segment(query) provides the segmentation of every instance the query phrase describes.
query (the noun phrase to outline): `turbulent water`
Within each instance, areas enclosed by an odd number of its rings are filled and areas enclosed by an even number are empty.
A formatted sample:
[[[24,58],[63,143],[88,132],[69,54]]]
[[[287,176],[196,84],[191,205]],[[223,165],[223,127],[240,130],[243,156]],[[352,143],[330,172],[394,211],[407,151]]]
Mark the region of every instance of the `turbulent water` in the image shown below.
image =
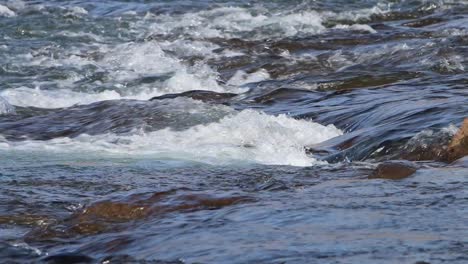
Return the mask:
[[[378,263],[468,263],[468,159],[446,164],[437,158],[468,113],[468,0],[248,1],[205,0],[201,1],[163,0],[0,1],[0,259],[7,263]],[[377,165],[404,159],[418,170],[412,176],[397,180],[374,178]]]

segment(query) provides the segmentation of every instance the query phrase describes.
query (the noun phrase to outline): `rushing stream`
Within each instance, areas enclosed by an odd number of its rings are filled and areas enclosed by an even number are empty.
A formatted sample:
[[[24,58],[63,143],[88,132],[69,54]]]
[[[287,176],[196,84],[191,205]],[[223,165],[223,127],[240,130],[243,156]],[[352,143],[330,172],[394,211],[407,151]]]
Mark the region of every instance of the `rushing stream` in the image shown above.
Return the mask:
[[[153,0],[67,0],[0,0],[0,263],[418,263],[468,263],[468,158],[447,161],[439,158],[468,114],[468,0],[316,0],[238,1],[216,0]],[[390,177],[376,177],[376,171],[390,165]],[[398,165],[412,173],[399,175]]]

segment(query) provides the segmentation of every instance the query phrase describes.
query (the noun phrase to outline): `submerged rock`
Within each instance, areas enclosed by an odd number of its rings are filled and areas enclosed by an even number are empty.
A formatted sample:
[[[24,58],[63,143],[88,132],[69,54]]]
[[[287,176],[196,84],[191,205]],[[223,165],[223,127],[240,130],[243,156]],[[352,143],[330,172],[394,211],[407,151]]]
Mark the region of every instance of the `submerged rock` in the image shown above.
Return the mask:
[[[44,262],[48,264],[60,264],[64,263],[73,264],[78,264],[91,263],[95,260],[90,257],[85,255],[78,254],[74,254],[70,253],[68,254],[64,253],[66,254],[61,254],[50,256],[47,257],[43,259]]]
[[[465,119],[459,130],[450,143],[447,150],[442,159],[444,161],[448,162],[452,162],[463,157],[468,155],[468,118],[465,118]]]
[[[207,194],[188,192],[176,190],[162,192],[134,194],[119,200],[105,200],[94,203],[75,213],[68,218],[57,222],[58,225],[49,225],[32,230],[27,236],[28,241],[48,240],[55,238],[62,238],[71,237],[79,235],[90,235],[120,230],[126,226],[128,227],[140,220],[151,218],[157,218],[172,213],[185,213],[203,210],[212,210],[247,202],[253,201],[252,198],[245,196],[216,196]]]
[[[468,166],[468,155],[468,118],[466,118],[458,131],[447,146],[441,147],[436,151],[434,146],[434,151],[425,153],[424,158],[429,159],[451,163],[454,165],[463,167]],[[403,179],[412,175],[418,169],[416,164],[405,160],[399,161],[389,161],[379,164],[373,174],[369,176],[369,179],[374,179],[378,178],[385,179],[392,179],[394,180]],[[428,156],[427,153],[433,153],[433,156]]]
[[[164,95],[151,98],[150,101],[168,99],[172,99],[180,97],[186,97],[204,102],[219,103],[227,103],[227,101],[235,96],[237,96],[237,94],[231,93],[219,93],[211,91],[197,90],[191,90],[193,91],[189,91],[175,94],[166,94]]]
[[[405,148],[399,158],[416,161],[429,160],[441,161],[447,163],[451,163],[463,157],[468,155],[468,118],[466,118],[459,129],[455,128],[457,132],[450,132],[449,129],[442,131],[437,134],[433,134],[427,133],[429,140],[424,138],[424,131],[419,134],[422,134],[415,138],[416,143],[413,144],[416,146],[411,146],[411,142],[409,143],[410,147]]]
[[[417,165],[409,161],[399,160],[395,161],[390,161],[384,162],[378,165],[373,174],[369,176],[369,179],[383,179],[398,180],[406,178],[413,174],[418,170]]]

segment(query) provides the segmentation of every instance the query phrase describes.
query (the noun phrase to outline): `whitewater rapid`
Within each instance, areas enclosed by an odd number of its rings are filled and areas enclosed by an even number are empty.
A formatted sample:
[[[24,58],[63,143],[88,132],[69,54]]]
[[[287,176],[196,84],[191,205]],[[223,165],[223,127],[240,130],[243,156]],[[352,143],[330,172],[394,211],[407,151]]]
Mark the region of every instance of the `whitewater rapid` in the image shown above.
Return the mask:
[[[217,7],[210,10],[193,11],[178,15],[126,12],[115,18],[115,23],[127,23],[128,29],[125,33],[129,37],[116,36],[127,40],[114,45],[115,37],[85,28],[81,31],[75,32],[64,30],[49,33],[51,37],[77,39],[78,43],[62,47],[53,45],[31,50],[20,50],[13,55],[2,57],[6,64],[12,64],[22,67],[35,67],[46,76],[48,71],[64,67],[68,71],[59,73],[59,78],[39,77],[24,85],[3,89],[0,93],[10,104],[27,107],[58,108],[107,100],[122,99],[135,99],[146,100],[154,96],[196,90],[239,93],[247,91],[246,84],[268,80],[272,77],[265,69],[261,68],[249,73],[239,70],[226,80],[206,62],[247,55],[239,50],[222,48],[210,39],[217,38],[232,38],[261,39],[274,37],[314,35],[333,30],[363,31],[373,33],[377,32],[368,25],[358,23],[366,21],[373,15],[389,12],[391,5],[379,4],[373,7],[338,13],[327,11],[303,10],[289,10],[283,13],[271,12],[260,5],[247,8],[243,7]],[[0,14],[13,17],[19,17],[30,12],[37,12],[41,14],[62,15],[71,19],[85,22],[94,18],[93,12],[81,6],[68,5],[58,9],[54,6],[28,4],[18,0],[7,2],[0,10]],[[324,23],[337,20],[360,21],[352,25],[338,24],[332,29],[325,28]],[[189,56],[204,57],[195,63],[186,60]],[[3,45],[3,50],[11,50],[13,46]],[[41,30],[29,33],[41,35]]]
[[[309,166],[324,163],[305,153],[305,147],[324,141],[342,134],[340,130],[332,125],[325,126],[305,120],[296,120],[285,115],[273,116],[252,110],[230,113],[217,122],[197,125],[181,131],[167,128],[151,132],[134,131],[128,135],[106,134],[92,136],[84,134],[74,138],[58,138],[46,141],[30,140],[15,142],[0,140],[2,150],[34,153],[44,155],[52,155],[69,154],[79,159],[91,156],[130,158],[150,158],[158,160],[182,160],[216,165],[227,164],[257,163],[261,164],[276,165]]]
[[[304,4],[286,10],[269,8],[259,4],[248,6],[222,6],[179,13],[138,12],[139,5],[135,3],[136,11],[118,12],[102,23],[119,24],[119,30],[94,28],[92,21],[99,18],[90,6],[67,5],[62,7],[44,4],[36,5],[19,1],[10,1],[0,7],[0,15],[7,19],[18,19],[31,13],[82,23],[82,29],[74,31],[72,27],[61,30],[30,29],[19,34],[51,39],[51,44],[40,45],[31,49],[18,47],[13,43],[0,46],[3,71],[20,76],[0,89],[0,115],[10,115],[24,108],[61,109],[107,101],[128,99],[145,101],[156,96],[201,90],[223,93],[243,94],[263,85],[268,89],[268,81],[288,80],[291,75],[275,76],[275,65],[266,63],[255,65],[255,58],[270,55],[272,51],[258,43],[283,39],[306,38],[338,33],[370,35],[378,33],[382,29],[371,27],[374,16],[384,16],[398,9],[394,3],[378,3],[347,11],[315,10]],[[168,127],[154,131],[143,131],[138,127],[125,135],[108,132],[92,135],[84,133],[72,138],[64,137],[41,141],[25,138],[21,141],[2,140],[3,150],[33,151],[51,153],[94,153],[118,155],[149,156],[155,159],[177,159],[216,164],[243,162],[283,165],[308,166],[321,163],[305,152],[304,148],[340,135],[342,131],[333,126],[323,126],[309,119],[297,120],[286,115],[268,115],[261,111],[247,110],[239,111],[226,107],[228,113],[223,119],[194,125],[181,131]],[[424,53],[440,43],[409,40],[404,43],[371,44],[346,50],[338,49],[320,53],[297,52],[292,55],[286,48],[275,50],[275,61],[286,61],[283,66],[287,69],[298,63],[308,63],[311,69],[316,63],[320,71],[341,72],[361,64],[371,64],[380,60],[404,57],[405,61],[394,60],[395,68],[414,67],[416,59],[421,67],[440,69],[440,73],[464,70],[463,59],[455,54],[444,55],[440,60],[433,60],[434,51]],[[318,84],[285,83],[291,87],[318,89]],[[236,70],[224,70],[223,65],[232,60]],[[18,68],[31,70],[36,76],[22,75]],[[414,51],[423,54],[423,58],[410,59]],[[57,39],[63,41],[62,45],[54,45]],[[256,45],[252,50],[242,46]]]

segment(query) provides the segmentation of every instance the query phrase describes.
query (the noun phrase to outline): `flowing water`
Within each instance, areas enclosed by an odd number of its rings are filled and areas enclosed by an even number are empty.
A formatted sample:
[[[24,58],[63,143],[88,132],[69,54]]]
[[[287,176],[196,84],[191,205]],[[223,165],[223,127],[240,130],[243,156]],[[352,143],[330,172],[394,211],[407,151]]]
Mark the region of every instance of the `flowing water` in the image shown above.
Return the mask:
[[[256,0],[148,1],[135,0],[1,1],[0,6],[0,259],[7,263],[406,263],[468,263],[468,160],[451,163],[439,162],[436,154],[443,150],[468,113],[468,0],[402,0],[260,1]],[[377,166],[393,160],[416,167],[413,175],[399,179],[374,178]]]

